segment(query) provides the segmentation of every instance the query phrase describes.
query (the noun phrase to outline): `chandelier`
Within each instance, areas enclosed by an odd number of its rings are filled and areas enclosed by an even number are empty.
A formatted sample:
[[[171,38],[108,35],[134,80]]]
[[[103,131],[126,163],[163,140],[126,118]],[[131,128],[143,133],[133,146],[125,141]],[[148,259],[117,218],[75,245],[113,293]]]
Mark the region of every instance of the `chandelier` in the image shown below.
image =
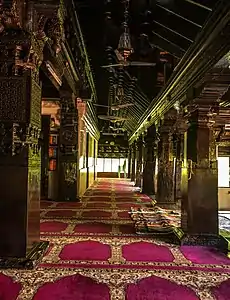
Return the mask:
[[[119,41],[118,47],[117,49],[122,56],[123,56],[125,60],[133,53],[133,48],[131,43],[131,39],[128,27],[128,19],[129,15],[128,11],[129,7],[129,0],[126,0],[125,2],[124,21],[123,25],[124,27],[124,31],[121,35]]]

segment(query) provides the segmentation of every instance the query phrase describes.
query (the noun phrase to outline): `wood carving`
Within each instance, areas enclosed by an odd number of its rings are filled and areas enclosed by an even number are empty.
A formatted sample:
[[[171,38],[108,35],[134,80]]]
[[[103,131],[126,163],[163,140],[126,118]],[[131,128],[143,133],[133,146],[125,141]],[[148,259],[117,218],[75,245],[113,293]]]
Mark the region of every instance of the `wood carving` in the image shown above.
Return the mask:
[[[15,0],[11,1],[11,6],[8,5],[7,8],[4,4],[4,0],[0,2],[0,33],[2,33],[5,29],[12,28],[16,29],[21,27],[20,16],[20,12],[21,12],[19,8],[20,1],[19,0]]]

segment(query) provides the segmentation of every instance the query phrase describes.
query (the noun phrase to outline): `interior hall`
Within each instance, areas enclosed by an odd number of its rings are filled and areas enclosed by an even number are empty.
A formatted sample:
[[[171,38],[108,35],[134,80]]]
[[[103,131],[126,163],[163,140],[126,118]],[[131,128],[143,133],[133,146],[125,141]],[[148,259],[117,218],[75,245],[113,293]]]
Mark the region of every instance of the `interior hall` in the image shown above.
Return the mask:
[[[0,0],[0,300],[230,300],[230,0]]]

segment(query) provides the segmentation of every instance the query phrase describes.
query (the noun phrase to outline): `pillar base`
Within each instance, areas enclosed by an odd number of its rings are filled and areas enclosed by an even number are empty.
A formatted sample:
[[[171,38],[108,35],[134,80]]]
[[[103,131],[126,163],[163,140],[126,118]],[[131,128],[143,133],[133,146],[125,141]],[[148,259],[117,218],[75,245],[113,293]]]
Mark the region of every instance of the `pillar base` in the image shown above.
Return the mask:
[[[36,266],[41,260],[49,245],[49,241],[41,241],[38,243],[30,250],[25,258],[17,258],[11,257],[13,258],[0,258],[0,269],[25,269],[30,270],[36,267]]]

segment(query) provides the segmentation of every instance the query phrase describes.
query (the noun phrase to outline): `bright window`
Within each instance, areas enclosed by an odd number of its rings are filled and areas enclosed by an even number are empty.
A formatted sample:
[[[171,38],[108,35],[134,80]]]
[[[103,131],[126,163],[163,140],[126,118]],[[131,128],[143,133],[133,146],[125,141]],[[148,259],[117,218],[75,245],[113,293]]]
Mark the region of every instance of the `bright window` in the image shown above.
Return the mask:
[[[118,172],[119,162],[119,158],[117,159],[118,158],[113,158],[112,161],[112,172]]]
[[[218,157],[218,187],[229,187],[229,157]]]
[[[105,158],[104,161],[104,172],[111,172],[112,170],[112,163],[110,162],[112,162],[111,158]]]
[[[97,158],[97,172],[103,172],[104,168],[104,158]]]

